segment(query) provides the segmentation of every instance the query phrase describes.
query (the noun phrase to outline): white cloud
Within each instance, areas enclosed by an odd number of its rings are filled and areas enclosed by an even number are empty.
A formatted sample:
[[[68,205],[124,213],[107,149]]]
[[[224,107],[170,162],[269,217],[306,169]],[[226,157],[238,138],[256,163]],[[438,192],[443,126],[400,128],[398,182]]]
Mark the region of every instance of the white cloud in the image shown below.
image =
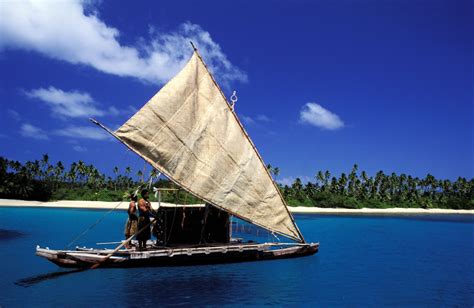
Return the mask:
[[[138,110],[135,106],[129,105],[127,111],[125,112],[129,112],[133,114],[137,112]]]
[[[108,110],[108,114],[115,116],[120,114],[121,113],[118,109],[113,106],[111,107],[109,107]]]
[[[99,128],[93,127],[70,126],[65,128],[55,130],[49,133],[49,135],[59,136],[73,138],[73,139],[66,142],[73,144],[73,149],[79,152],[83,152],[86,151],[86,148],[79,146],[74,139],[81,139],[104,140],[112,140],[112,137],[107,133]],[[33,138],[41,140],[46,140],[50,139],[47,132],[42,129],[27,123],[21,126],[20,130],[21,136]]]
[[[251,125],[255,123],[255,120],[249,116],[241,115],[240,116],[240,117],[243,123],[249,125]]]
[[[325,129],[331,130],[335,130],[344,127],[344,123],[339,117],[339,116],[322,107],[322,106],[316,103],[308,103],[303,106],[300,112],[300,121],[304,123],[308,123],[315,126]]]
[[[257,121],[267,123],[271,121],[272,120],[265,115],[261,114],[259,115],[255,118],[241,114],[240,113],[240,118],[244,124],[251,125],[255,124]]]
[[[78,145],[74,145],[76,146],[73,146],[73,149],[78,152],[86,152],[87,150],[86,148]]]
[[[105,115],[103,111],[98,109],[92,97],[88,93],[76,91],[67,92],[53,87],[46,88],[41,88],[25,92],[25,94],[29,97],[38,99],[46,103],[51,109],[54,114],[63,117],[70,117],[74,118],[83,117],[100,116]],[[114,113],[116,111],[115,107],[111,107]]]
[[[38,52],[46,56],[74,64],[86,65],[105,73],[126,77],[134,77],[144,81],[155,83],[163,83],[175,75],[188,59],[191,53],[190,40],[194,41],[210,67],[220,80],[226,83],[233,80],[244,81],[248,80],[246,74],[232,64],[227,58],[218,44],[214,42],[209,33],[198,25],[188,22],[181,24],[177,30],[170,32],[158,32],[152,27],[148,38],[141,38],[139,43],[135,46],[122,45],[119,41],[120,31],[108,25],[98,16],[96,12],[86,13],[84,7],[84,1],[74,0],[70,1],[2,1],[0,5],[0,48],[21,49]]]
[[[270,122],[271,120],[270,118],[265,115],[261,114],[257,116],[257,120],[263,122]]]
[[[16,121],[20,121],[21,119],[20,115],[17,111],[10,109],[8,109],[7,112],[8,116],[11,118]]]
[[[22,136],[36,139],[41,140],[48,140],[49,138],[45,131],[39,128],[27,123],[23,124],[20,129],[20,133]]]
[[[54,135],[73,138],[87,139],[98,140],[105,140],[113,138],[104,131],[96,127],[70,126],[65,128],[56,130],[54,131]]]
[[[280,179],[277,179],[277,182],[282,185],[284,186],[286,185],[291,187],[291,185],[295,182],[296,178],[300,178],[301,182],[305,185],[309,182],[313,181],[312,180],[312,178],[308,176],[300,176],[296,177],[291,176]]]
[[[288,186],[292,186],[290,185],[294,182],[295,178],[291,177],[284,177],[286,178],[278,179],[277,178],[277,182],[282,185],[285,186],[285,185]]]

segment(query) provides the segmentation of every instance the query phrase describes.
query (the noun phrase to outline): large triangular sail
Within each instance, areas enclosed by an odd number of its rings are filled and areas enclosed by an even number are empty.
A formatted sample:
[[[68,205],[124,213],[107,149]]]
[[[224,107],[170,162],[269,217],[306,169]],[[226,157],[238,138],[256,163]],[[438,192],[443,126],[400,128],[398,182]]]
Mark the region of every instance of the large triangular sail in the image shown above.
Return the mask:
[[[186,66],[169,82],[142,108],[114,133],[118,139],[173,181],[196,196],[236,216],[272,231],[301,242],[304,241],[279,191],[250,139],[196,50]]]

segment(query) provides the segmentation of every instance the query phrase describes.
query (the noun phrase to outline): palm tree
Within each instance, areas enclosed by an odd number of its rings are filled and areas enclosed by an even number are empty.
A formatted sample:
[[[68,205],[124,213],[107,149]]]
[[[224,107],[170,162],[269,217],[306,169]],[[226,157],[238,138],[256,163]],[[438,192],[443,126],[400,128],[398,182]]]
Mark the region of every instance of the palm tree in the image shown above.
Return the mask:
[[[395,184],[396,190],[396,197],[401,201],[405,201],[407,198],[408,193],[409,189],[407,182],[407,178],[406,174],[402,173],[397,179],[397,183]]]
[[[79,181],[82,183],[83,182],[85,177],[87,174],[87,167],[85,163],[81,160],[79,160],[77,164],[77,173],[79,177]]]
[[[292,188],[293,188],[295,192],[301,192],[301,191],[303,187],[302,183],[300,178],[296,178],[293,184],[292,183]]]
[[[272,168],[271,164],[267,164],[267,165],[266,167],[270,175],[273,177],[274,171],[273,166]]]
[[[100,175],[99,171],[91,164],[92,165],[88,165],[86,169],[87,169],[87,184],[91,187],[96,187],[97,189],[97,183],[96,185],[97,180]]]
[[[49,162],[49,156],[47,154],[43,154],[42,159],[40,162],[40,166],[41,176],[44,176],[42,177],[46,178],[48,174]]]
[[[362,171],[361,173],[361,177],[364,182],[367,182],[368,178],[366,171]]]
[[[400,182],[398,177],[396,173],[394,172],[393,171],[388,179],[387,178],[388,184],[388,195],[389,195],[391,200],[392,200],[396,197],[398,197],[399,185]]]
[[[379,194],[382,200],[383,201],[387,201],[391,199],[390,192],[390,182],[389,177],[382,173],[381,178],[380,176],[381,179],[379,187]]]
[[[448,179],[447,179],[442,182],[443,195],[446,196],[451,196],[452,194],[452,184],[450,180]]]
[[[301,202],[304,201],[303,190],[303,186],[300,178],[296,178],[294,183],[292,185],[292,189],[296,198]]]
[[[48,165],[46,172],[46,180],[49,181],[54,180],[54,166],[52,165]]]
[[[329,189],[330,192],[334,194],[337,194],[338,190],[338,182],[336,177],[332,177],[331,182]]]
[[[130,186],[129,176],[131,172],[131,167],[127,166],[125,169],[125,174],[127,178],[127,190],[129,190]]]
[[[56,188],[57,190],[59,183],[61,176],[64,170],[64,167],[61,161],[58,161],[55,167],[54,166],[53,175]]]
[[[118,179],[119,169],[116,165],[113,170],[114,175],[115,175],[114,188],[115,192],[117,189],[117,183]]]
[[[144,181],[143,177],[144,175],[142,171],[140,170],[138,170],[137,175],[137,176],[140,180],[141,183],[145,182]]]
[[[342,195],[345,195],[346,193],[347,177],[345,173],[342,173],[338,181],[338,193]]]
[[[310,182],[308,182],[304,188],[303,190],[305,193],[307,197],[312,198],[314,197],[316,192],[317,192],[317,186],[314,184]]]
[[[326,170],[324,174],[324,191],[328,191],[329,187],[328,186],[331,175],[329,171],[330,170]]]
[[[356,176],[358,169],[358,165],[356,164],[354,164],[352,170],[351,169],[351,174],[355,174]]]
[[[156,169],[154,167],[150,172],[150,177],[153,178],[157,177],[160,172]]]
[[[72,185],[74,185],[77,177],[77,163],[75,162],[74,161],[71,165],[69,170],[67,174],[67,178],[71,181]]]
[[[280,169],[279,167],[275,167],[273,170],[273,173],[275,177],[275,182],[277,178],[280,173]]]
[[[357,173],[358,169],[358,165],[356,164],[354,164],[349,176],[348,195],[352,197],[355,196],[356,192],[356,182],[358,179]]]
[[[22,166],[20,162],[18,161],[10,161],[6,160],[9,164],[10,168],[13,169],[14,172],[19,172]]]
[[[97,179],[97,187],[101,189],[106,185],[106,176],[104,174],[100,174],[100,171],[99,173],[99,177]]]
[[[434,199],[438,190],[439,186],[438,187],[439,182],[434,176],[430,174],[429,182],[430,186],[430,195],[431,199]]]
[[[323,187],[324,183],[325,178],[323,173],[320,169],[320,171],[318,171],[315,177],[317,181],[317,183],[318,181],[321,187],[322,185]]]
[[[27,177],[37,179],[41,178],[42,173],[41,171],[40,164],[38,160],[33,161],[35,162],[29,162],[29,160],[26,164],[27,170],[29,174],[29,176]]]
[[[458,178],[455,183],[455,185],[457,189],[457,195],[462,198],[469,198],[469,197],[471,193],[471,188],[469,185],[469,183],[466,178],[462,177],[458,177]]]
[[[379,196],[378,191],[378,187],[376,181],[373,177],[370,177],[367,181],[367,185],[369,192],[369,198],[372,199],[378,199]]]

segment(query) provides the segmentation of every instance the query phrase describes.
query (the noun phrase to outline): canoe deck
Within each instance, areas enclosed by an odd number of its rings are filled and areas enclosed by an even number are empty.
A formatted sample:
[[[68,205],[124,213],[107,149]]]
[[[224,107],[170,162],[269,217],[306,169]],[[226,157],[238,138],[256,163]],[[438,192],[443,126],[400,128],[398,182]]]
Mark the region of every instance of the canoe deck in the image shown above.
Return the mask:
[[[108,259],[101,264],[100,267],[144,267],[190,265],[226,263],[254,261],[300,257],[312,255],[318,252],[319,248],[319,243],[302,244],[286,243],[264,243],[260,244],[250,243],[238,243],[240,244],[217,245],[208,245],[172,247],[153,247],[143,250],[127,249],[123,249],[116,252]],[[36,255],[43,257],[61,267],[76,268],[82,268],[89,267],[104,260],[108,254],[112,253],[113,249],[76,248],[76,250],[54,250],[37,246],[36,249]]]

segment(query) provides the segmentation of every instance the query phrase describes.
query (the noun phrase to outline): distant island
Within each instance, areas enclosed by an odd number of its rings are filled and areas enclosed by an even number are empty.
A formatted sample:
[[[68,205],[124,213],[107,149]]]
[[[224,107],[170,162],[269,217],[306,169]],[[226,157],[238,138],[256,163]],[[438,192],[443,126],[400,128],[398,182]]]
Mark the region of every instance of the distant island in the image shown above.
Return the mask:
[[[281,192],[289,206],[356,209],[365,208],[420,208],[461,209],[470,210],[474,209],[474,179],[458,178],[454,182],[448,179],[437,179],[429,173],[424,179],[404,174],[386,174],[382,171],[377,172],[375,176],[370,176],[364,171],[359,172],[356,163],[348,174],[343,173],[338,177],[334,176],[328,171],[317,171],[314,182],[303,183],[298,177],[291,186],[278,184]],[[41,159],[24,163],[0,157],[0,199],[15,199],[45,201],[66,200],[115,201],[128,200],[131,191],[143,186],[149,178],[155,179],[158,172],[154,170],[147,174],[140,170],[134,172],[129,166],[122,169],[115,167],[113,171],[114,176],[107,176],[91,164],[87,164],[82,161],[74,162],[67,169],[60,160],[54,164],[50,163],[49,156],[45,153]],[[162,201],[183,204],[201,203],[201,200],[182,190],[162,192]],[[154,187],[167,188],[179,188],[169,180],[160,179],[152,183]],[[280,173],[280,168],[267,165],[270,174],[276,179]]]

